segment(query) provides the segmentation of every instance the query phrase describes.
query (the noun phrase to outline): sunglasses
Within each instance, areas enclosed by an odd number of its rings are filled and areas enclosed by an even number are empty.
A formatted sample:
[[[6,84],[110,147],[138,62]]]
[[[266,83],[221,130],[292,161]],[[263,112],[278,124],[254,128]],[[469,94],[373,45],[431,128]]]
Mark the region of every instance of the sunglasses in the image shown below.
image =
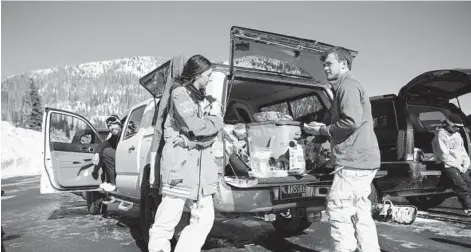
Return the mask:
[[[116,123],[120,123],[119,119],[116,117],[112,116],[108,118],[107,117],[106,122],[107,126],[109,126],[111,124]]]

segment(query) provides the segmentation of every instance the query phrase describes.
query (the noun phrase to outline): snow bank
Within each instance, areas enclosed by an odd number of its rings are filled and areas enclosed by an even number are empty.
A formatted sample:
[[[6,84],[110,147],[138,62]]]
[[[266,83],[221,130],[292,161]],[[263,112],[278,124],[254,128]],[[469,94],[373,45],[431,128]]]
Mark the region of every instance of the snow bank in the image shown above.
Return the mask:
[[[12,177],[20,176],[39,175],[43,162],[42,158],[43,144],[43,137],[41,132],[20,128],[13,127],[9,122],[1,121],[1,179]]]

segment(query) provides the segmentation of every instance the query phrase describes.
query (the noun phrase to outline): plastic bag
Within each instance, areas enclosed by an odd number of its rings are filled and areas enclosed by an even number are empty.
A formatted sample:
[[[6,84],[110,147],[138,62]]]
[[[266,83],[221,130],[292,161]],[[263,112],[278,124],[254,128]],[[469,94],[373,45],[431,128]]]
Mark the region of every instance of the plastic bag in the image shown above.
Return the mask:
[[[271,155],[271,151],[267,149],[265,149],[254,147],[253,151],[251,151],[250,162],[249,160],[251,170],[249,173],[250,176],[255,177],[262,178],[271,177],[272,175],[271,168],[269,163]]]
[[[246,125],[241,123],[234,125],[234,128],[232,132],[234,136],[238,138],[238,140],[245,140],[245,139],[247,136],[246,129]]]

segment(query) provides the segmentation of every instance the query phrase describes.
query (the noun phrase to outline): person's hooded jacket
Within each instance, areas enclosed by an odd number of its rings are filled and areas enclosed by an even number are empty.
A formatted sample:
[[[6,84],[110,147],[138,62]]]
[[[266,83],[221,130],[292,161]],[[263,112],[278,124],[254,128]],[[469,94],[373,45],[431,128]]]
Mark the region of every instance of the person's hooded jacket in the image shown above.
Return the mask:
[[[211,116],[205,115],[210,109],[208,97],[201,101],[192,96],[191,91],[186,87],[175,85],[174,79],[181,74],[187,58],[183,55],[171,59],[164,83],[159,83],[163,88],[162,96],[159,102],[155,126],[155,130],[150,153],[148,157],[149,163],[155,156],[155,165],[151,169],[150,177],[154,178],[151,187],[159,189],[159,193],[196,200],[201,193],[207,195],[215,193],[218,175],[218,166],[212,152],[212,146],[224,124],[221,116]],[[186,148],[173,144],[173,140],[180,135],[184,135],[188,140]]]
[[[466,150],[464,144],[463,140],[459,132],[451,133],[443,128],[438,128],[435,132],[435,136],[432,142],[432,146],[436,161],[440,163],[442,162],[446,168],[452,167],[456,168],[462,172],[465,172],[470,166],[470,159]]]

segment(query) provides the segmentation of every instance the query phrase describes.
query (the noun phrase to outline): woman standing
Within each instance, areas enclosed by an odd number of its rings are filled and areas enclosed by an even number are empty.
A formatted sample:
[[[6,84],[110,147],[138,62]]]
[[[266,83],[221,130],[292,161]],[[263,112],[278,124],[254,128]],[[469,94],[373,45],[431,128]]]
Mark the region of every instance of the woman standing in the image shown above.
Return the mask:
[[[183,229],[174,252],[183,252],[200,251],[213,225],[214,217],[213,195],[216,191],[218,171],[218,167],[212,154],[211,146],[223,126],[222,110],[221,105],[210,96],[206,96],[205,89],[209,82],[212,70],[210,61],[200,55],[194,55],[188,60],[183,69],[181,76],[175,79],[170,93],[168,114],[164,124],[164,144],[161,161],[161,187],[162,201],[159,206],[155,217],[155,221],[149,231],[149,241],[148,248],[150,252],[170,252],[170,240],[173,236],[176,226],[179,222],[185,206],[191,210],[190,224]]]

